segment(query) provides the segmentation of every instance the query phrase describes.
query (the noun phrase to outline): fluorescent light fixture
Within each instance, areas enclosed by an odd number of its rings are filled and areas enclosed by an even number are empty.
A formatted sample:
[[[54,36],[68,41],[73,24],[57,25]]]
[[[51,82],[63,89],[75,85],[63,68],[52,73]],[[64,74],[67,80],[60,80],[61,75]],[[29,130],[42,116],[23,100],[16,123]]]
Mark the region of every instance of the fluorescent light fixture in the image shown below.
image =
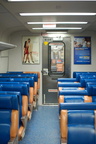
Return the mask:
[[[87,13],[19,13],[21,17],[22,16],[92,16],[96,15],[96,13],[89,13],[85,12]]]
[[[46,33],[53,34],[66,34],[68,32],[63,32],[59,31],[55,32],[57,31],[50,31],[52,32],[48,32]]]
[[[66,30],[64,29],[68,30],[67,29],[71,30],[69,29],[73,30],[72,29],[76,30],[79,29],[83,29],[80,27],[58,27],[56,28],[33,28],[31,29],[40,30],[48,30],[52,29],[57,30]]]
[[[89,22],[27,22],[27,24],[87,24]]]
[[[20,1],[20,2],[24,2],[24,1],[27,2],[27,1],[58,1],[58,0],[6,0],[10,2],[19,2]],[[66,1],[66,0],[59,0],[59,1]],[[67,0],[67,1],[74,1],[74,0]],[[90,0],[84,0],[84,1],[90,1]],[[83,0],[78,0],[78,1],[83,1]],[[92,1],[95,1],[95,0]],[[76,1],[76,0],[75,0]]]

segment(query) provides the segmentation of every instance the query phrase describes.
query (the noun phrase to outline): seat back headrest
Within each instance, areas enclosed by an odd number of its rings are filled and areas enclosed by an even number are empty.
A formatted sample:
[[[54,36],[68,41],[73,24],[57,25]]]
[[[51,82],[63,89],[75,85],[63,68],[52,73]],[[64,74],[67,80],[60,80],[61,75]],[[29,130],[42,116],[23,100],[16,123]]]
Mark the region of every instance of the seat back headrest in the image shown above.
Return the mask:
[[[38,74],[34,73],[35,74],[25,74],[27,73],[19,74],[15,74],[7,73],[3,73],[5,74],[0,74],[1,79],[2,77],[9,78],[9,77],[12,78],[17,78],[15,77],[20,78],[27,78],[34,77],[34,81],[37,82],[38,82]]]
[[[93,78],[85,79],[82,78],[80,81],[82,87],[86,87],[86,83],[89,82],[96,82],[96,79]]]
[[[33,87],[34,87],[34,77],[29,77],[31,78],[10,78],[10,82],[11,81],[24,82],[29,82],[30,86]]]
[[[7,95],[0,94],[0,109],[11,109],[18,110],[18,99],[17,95],[5,94]]]
[[[60,90],[58,93],[58,95],[88,95],[88,92],[85,90],[76,90],[76,87],[75,89],[71,90],[73,89],[69,90],[71,89],[65,90]]]
[[[29,90],[26,84],[1,84],[2,86],[2,90],[5,91],[16,91],[21,93],[21,95],[27,95],[28,97],[29,93]]]
[[[92,103],[60,103],[59,107],[59,111],[64,110],[95,110],[96,108],[96,102]]]
[[[75,125],[90,125],[94,126],[94,110],[68,110],[68,124]]]
[[[7,95],[5,94],[10,95],[17,95],[19,104],[21,105],[22,104],[22,100],[21,93],[20,92],[12,91],[0,91],[0,95]]]
[[[79,74],[81,75],[77,75],[76,80],[76,81],[81,82],[79,81],[83,78],[84,79],[96,78],[96,74]]]

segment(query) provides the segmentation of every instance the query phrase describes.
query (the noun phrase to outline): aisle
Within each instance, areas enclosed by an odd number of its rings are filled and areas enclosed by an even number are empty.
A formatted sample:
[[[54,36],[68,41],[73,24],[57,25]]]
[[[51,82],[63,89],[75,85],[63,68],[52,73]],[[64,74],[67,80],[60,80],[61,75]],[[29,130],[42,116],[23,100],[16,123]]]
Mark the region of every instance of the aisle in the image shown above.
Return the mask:
[[[23,140],[18,143],[21,144],[60,144],[60,132],[59,127],[58,110],[58,106],[39,106],[37,111],[34,111],[33,114],[32,118],[30,122],[28,122],[26,133],[26,134]]]

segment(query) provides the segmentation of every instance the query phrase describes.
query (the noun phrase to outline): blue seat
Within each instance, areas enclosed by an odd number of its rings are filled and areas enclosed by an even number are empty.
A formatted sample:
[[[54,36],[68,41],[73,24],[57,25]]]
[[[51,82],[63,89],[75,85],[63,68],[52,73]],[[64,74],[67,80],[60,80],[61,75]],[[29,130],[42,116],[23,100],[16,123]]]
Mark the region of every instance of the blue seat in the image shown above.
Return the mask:
[[[84,90],[86,88],[80,87],[58,87],[58,91],[63,90]]]
[[[12,143],[18,144],[18,126],[19,112],[18,103],[18,99],[17,95],[6,95],[8,94],[4,95],[3,94],[1,95],[0,93],[0,143],[3,144],[14,144]]]
[[[60,122],[61,139],[61,143],[74,144],[96,144],[96,138],[95,121],[96,113],[95,111],[96,107],[96,103],[61,103],[59,106]]]
[[[58,93],[58,95],[88,95],[88,91],[86,90],[60,90]]]
[[[28,85],[28,88],[30,92],[28,93],[30,93],[29,98],[29,107],[32,112],[33,106],[33,98],[34,92],[33,94],[34,90],[34,78],[33,77],[31,78],[0,78],[0,83],[3,83],[8,82],[13,83],[11,82],[15,83],[14,82],[22,83],[23,84],[24,83]],[[2,82],[2,81],[3,81],[4,82]]]
[[[58,83],[58,87],[81,87],[81,83],[77,83],[69,82],[60,82],[62,83]]]
[[[20,71],[7,71],[8,74],[22,74],[24,72]]]
[[[85,78],[84,80],[83,77],[80,81],[80,82],[82,86],[82,87],[86,87],[86,83],[89,82],[96,82],[96,77],[95,79],[93,78],[88,78],[90,79]]]
[[[29,108],[32,113],[33,106],[34,96],[34,77],[30,77],[32,78],[10,78],[9,81],[12,82],[18,82],[22,83],[29,84],[29,89],[28,87],[29,91]]]
[[[22,73],[27,74],[34,74],[38,75],[38,91],[40,88],[40,72],[34,71],[28,71],[24,72],[20,71],[9,71],[7,73],[11,74],[9,73],[14,74],[24,74]]]
[[[83,103],[84,101],[84,96],[64,96],[64,103]],[[59,98],[60,98],[60,97],[59,96]]]
[[[13,78],[18,77],[23,78],[23,77],[27,78],[30,77],[34,77],[35,82],[39,81],[38,80],[38,74],[34,73],[33,74],[29,73],[31,74],[27,73],[29,74],[23,73],[18,74],[6,73],[0,73],[0,77],[11,77],[9,78],[13,77],[11,78],[15,77]]]
[[[17,95],[18,99],[19,111],[19,125],[21,125],[22,121],[21,123],[22,113],[22,97],[20,92],[12,91],[0,91],[0,95]]]
[[[76,78],[59,78],[58,77],[57,82],[75,82],[76,80]]]
[[[6,96],[13,95],[17,95],[18,99],[19,113],[19,119],[18,117],[19,121],[18,132],[18,139],[20,140],[24,137],[26,128],[27,122],[26,116],[23,116],[22,113],[22,106],[23,108],[22,103],[22,97],[20,92],[14,91],[0,91],[0,96],[5,95],[5,96],[8,95]]]
[[[21,117],[20,125],[20,129],[19,140],[21,137],[21,140],[25,132],[27,124],[28,116],[29,116],[28,111],[28,98],[29,94],[28,89],[26,84],[15,84],[17,83],[13,84],[9,83],[11,84],[6,84],[2,83],[4,84],[0,84],[1,87],[2,85],[2,91],[9,91],[16,92],[20,92],[20,93],[22,97],[20,98],[22,98],[22,102],[20,106],[21,114],[22,114]],[[30,114],[31,116],[31,113]]]
[[[84,74],[96,74],[96,72],[73,72],[73,78],[76,78],[77,75]]]
[[[87,95],[88,94],[84,95],[80,95],[80,93],[77,94],[79,95],[71,95],[73,94],[69,95],[68,94],[66,95],[59,95],[58,100],[59,103],[62,103],[71,102],[69,103],[76,102],[74,103],[79,102],[96,102],[96,82],[94,83],[95,82],[90,82],[86,84],[86,88],[87,90],[84,90],[87,92],[88,89],[89,92],[88,93],[91,93]]]
[[[3,77],[8,78],[30,78],[34,77],[34,95],[37,95],[38,91],[38,74],[34,73],[36,74],[28,74],[30,73],[26,74],[27,73],[17,74],[5,73],[1,73],[0,75],[1,79],[2,77],[5,78]]]
[[[79,79],[79,75],[85,75],[85,74],[89,75],[87,74],[92,75],[96,75],[96,72],[73,72],[73,78],[58,78],[57,81],[60,82],[78,82],[80,78]]]
[[[96,88],[94,84],[94,86],[92,85],[88,85],[88,87],[84,90],[70,90],[72,89],[64,90],[60,90],[58,93],[58,95],[88,95],[95,96],[96,94]]]
[[[6,73],[2,73],[4,74],[0,74],[0,79],[5,78],[34,78],[34,88],[32,88],[30,89],[32,97],[30,97],[31,99],[30,100],[32,104],[33,102],[33,98],[34,100],[34,107],[37,107],[38,99],[38,92],[39,94],[38,89],[38,84],[39,86],[38,82],[39,84],[38,79],[38,74],[37,73],[31,74],[32,73],[28,74],[25,73],[21,74],[15,74],[7,73],[9,74]],[[33,105],[32,107],[30,104],[30,109],[32,110]],[[34,99],[33,97],[34,94]],[[39,79],[40,79],[40,78],[39,77]]]
[[[58,87],[86,87],[86,83],[85,83],[84,79],[95,79],[96,81],[96,74],[94,75],[91,74],[87,75],[83,74],[85,75],[81,74],[83,75],[79,75],[78,79],[77,77],[76,80],[78,82],[60,82],[58,83]]]
[[[92,78],[90,77],[96,78],[96,73],[90,74],[91,73],[87,74],[78,74],[76,77],[76,81],[79,82],[80,82],[80,79],[83,78]]]

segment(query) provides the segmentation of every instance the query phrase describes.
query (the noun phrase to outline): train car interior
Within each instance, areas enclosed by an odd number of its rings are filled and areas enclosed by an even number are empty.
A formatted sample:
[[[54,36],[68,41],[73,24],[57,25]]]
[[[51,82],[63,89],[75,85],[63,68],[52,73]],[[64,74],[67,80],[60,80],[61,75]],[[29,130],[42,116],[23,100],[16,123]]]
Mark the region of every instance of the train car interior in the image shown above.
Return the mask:
[[[0,144],[96,144],[96,0],[25,0],[0,0]]]

